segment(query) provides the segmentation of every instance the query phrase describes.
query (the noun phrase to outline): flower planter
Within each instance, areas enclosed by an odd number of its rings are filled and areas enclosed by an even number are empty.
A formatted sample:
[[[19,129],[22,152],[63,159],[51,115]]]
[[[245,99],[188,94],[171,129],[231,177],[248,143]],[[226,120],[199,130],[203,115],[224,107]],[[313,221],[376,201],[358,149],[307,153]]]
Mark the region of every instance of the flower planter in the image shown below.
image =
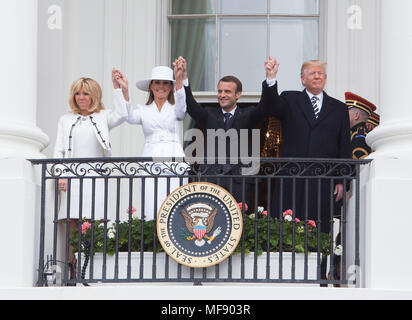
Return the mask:
[[[155,278],[153,275],[154,267],[153,252],[144,252],[143,257],[143,269],[140,273],[140,252],[132,252],[130,258],[130,265],[128,262],[128,254],[125,252],[120,252],[118,256],[117,269],[117,275],[115,274],[116,260],[115,256],[106,255],[106,268],[105,279],[109,281],[112,280],[128,280],[133,281],[146,280],[165,280],[169,281],[185,279],[190,279],[191,277],[203,279],[204,276],[203,269],[192,269],[185,266],[181,266],[170,257],[166,263],[166,253],[158,253],[155,257]],[[206,269],[206,279],[229,279],[238,280],[245,279],[250,280],[252,279],[263,280],[267,279],[266,264],[267,266],[267,254],[265,253],[257,257],[257,269],[254,268],[254,252],[244,256],[244,265],[243,276],[241,267],[242,259],[240,254],[233,255],[231,260],[227,259],[218,265]],[[317,253],[307,254],[307,276],[305,279],[305,255],[301,253],[295,255],[295,264],[294,277],[292,277],[292,253],[286,252],[282,254],[281,278],[280,279],[279,270],[280,260],[279,253],[270,253],[270,265],[269,280],[283,280],[287,282],[289,280],[317,280]],[[85,279],[101,280],[103,273],[103,253],[97,253],[93,256],[93,275],[90,275],[90,266],[92,261],[89,261],[85,275]],[[229,278],[229,266],[231,263],[231,275]],[[128,278],[128,268],[130,273],[130,278]],[[82,257],[82,266],[84,262],[84,257]],[[166,269],[168,273],[166,277]]]

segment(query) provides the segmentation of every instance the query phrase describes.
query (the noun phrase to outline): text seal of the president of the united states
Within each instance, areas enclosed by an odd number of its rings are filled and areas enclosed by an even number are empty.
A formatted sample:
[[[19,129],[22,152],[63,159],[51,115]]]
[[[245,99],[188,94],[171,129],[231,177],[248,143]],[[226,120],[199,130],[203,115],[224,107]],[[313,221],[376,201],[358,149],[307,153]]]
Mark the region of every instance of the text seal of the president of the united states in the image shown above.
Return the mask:
[[[199,268],[212,266],[222,262],[232,254],[240,240],[243,227],[243,220],[241,211],[236,201],[228,191],[217,185],[205,182],[193,182],[180,187],[172,192],[163,203],[159,210],[157,220],[157,227],[158,239],[167,254],[179,263],[190,267]]]

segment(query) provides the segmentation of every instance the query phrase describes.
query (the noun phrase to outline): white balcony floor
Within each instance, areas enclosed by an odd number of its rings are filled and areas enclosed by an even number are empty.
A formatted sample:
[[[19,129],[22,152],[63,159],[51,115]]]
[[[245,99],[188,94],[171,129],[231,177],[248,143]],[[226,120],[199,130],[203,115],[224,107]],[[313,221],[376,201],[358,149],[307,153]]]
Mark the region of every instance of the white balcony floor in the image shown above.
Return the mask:
[[[0,288],[0,300],[7,300],[86,300],[90,299],[97,300],[217,300],[330,300],[408,300],[412,299],[412,290],[343,288],[336,288],[330,287],[326,288],[290,285],[225,285],[205,284],[201,286],[194,286],[190,284],[172,284],[168,285],[160,284],[140,284],[134,285],[120,285],[61,287],[21,288]]]

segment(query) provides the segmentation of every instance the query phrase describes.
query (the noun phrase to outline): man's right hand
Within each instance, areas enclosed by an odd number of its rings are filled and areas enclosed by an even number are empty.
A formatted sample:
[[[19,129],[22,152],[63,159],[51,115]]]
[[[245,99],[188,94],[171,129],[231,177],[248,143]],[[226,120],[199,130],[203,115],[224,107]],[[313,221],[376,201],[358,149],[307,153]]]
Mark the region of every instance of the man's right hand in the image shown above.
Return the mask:
[[[279,68],[279,64],[276,58],[270,57],[265,61],[264,65],[266,72],[266,78],[270,80],[275,79],[276,79],[277,73]]]

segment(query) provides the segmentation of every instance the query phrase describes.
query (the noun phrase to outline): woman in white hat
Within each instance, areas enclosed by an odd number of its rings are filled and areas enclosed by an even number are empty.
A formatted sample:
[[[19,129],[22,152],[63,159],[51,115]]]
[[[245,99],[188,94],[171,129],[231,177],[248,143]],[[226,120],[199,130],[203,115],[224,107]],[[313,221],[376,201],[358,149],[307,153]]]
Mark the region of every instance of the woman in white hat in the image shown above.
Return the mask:
[[[146,157],[160,158],[171,157],[184,158],[184,152],[180,141],[179,134],[182,121],[186,114],[186,105],[184,89],[174,92],[175,82],[173,78],[174,72],[178,72],[178,68],[176,64],[175,70],[165,66],[158,66],[153,68],[150,79],[141,80],[136,83],[137,88],[149,93],[148,99],[145,105],[139,104],[133,107],[129,98],[127,87],[127,80],[123,74],[117,69],[118,81],[122,88],[126,88],[126,92],[124,96],[126,102],[128,113],[128,122],[131,124],[141,124],[145,137],[145,142],[141,156]],[[180,186],[180,178],[175,178],[170,179],[170,190],[168,190],[166,178],[159,178],[156,191],[154,179],[150,178],[145,178],[144,216],[146,220],[152,220],[163,202],[169,193]],[[146,165],[148,176],[152,173],[156,175],[172,174],[167,167],[170,163],[163,165],[150,163]],[[178,168],[178,173],[183,174],[188,166],[182,164]],[[155,194],[157,194],[157,205],[155,202]],[[160,164],[163,159],[159,159]]]

